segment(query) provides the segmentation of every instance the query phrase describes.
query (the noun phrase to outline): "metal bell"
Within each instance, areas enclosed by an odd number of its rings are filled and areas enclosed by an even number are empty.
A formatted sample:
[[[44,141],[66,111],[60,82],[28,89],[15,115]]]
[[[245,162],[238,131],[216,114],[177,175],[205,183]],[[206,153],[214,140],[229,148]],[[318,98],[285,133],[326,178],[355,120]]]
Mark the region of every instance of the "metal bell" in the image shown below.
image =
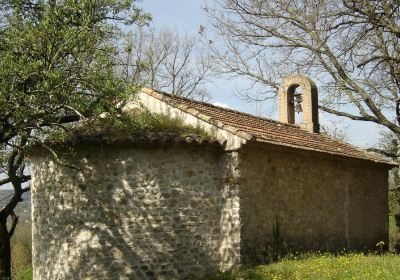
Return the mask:
[[[300,103],[297,103],[295,106],[295,112],[299,113],[302,112],[303,112],[302,107]]]

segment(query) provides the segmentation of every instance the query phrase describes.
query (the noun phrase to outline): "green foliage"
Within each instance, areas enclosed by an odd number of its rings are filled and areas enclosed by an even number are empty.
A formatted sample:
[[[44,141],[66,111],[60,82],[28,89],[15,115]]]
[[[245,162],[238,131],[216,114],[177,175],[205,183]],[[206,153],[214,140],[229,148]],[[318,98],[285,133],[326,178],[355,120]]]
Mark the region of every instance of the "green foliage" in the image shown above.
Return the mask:
[[[128,129],[131,128],[138,133],[141,133],[141,131],[150,131],[161,132],[174,133],[179,135],[184,136],[188,134],[193,134],[200,135],[205,137],[209,135],[204,130],[199,127],[195,127],[190,125],[185,125],[181,119],[177,118],[170,118],[166,116],[152,113],[146,110],[144,110],[139,114],[135,117],[129,116],[124,119],[121,119],[122,123],[128,124]]]
[[[9,216],[13,217],[13,212],[23,192],[28,191],[22,184],[30,180],[25,167],[25,152],[30,143],[42,141],[52,129],[57,128],[68,130],[70,126],[65,124],[80,119],[97,117],[104,112],[108,112],[113,117],[120,108],[116,104],[123,103],[136,92],[137,88],[128,84],[115,74],[118,35],[122,24],[142,23],[148,20],[149,16],[144,14],[135,5],[136,0],[96,0],[86,1],[64,0],[0,0],[0,169],[1,175],[0,186],[11,182],[16,194],[0,212],[0,222],[5,224]],[[0,253],[0,278],[5,279],[9,277],[7,246],[0,246],[4,251]],[[25,248],[15,244],[20,255]]]
[[[397,279],[400,274],[400,257],[396,255],[390,254],[380,256],[372,254],[367,255],[363,254],[349,254],[337,256],[330,254],[311,254],[294,258],[286,258],[277,263],[259,266],[254,268],[233,272],[224,273],[204,278],[211,280],[231,280],[235,279],[248,280],[328,280],[343,280],[347,279],[362,280],[386,280]]]
[[[11,240],[12,269],[12,273],[13,279],[32,279],[30,278],[20,278],[25,274],[24,272],[27,268],[31,267],[32,259],[32,247],[31,224],[29,223],[20,223],[15,232]]]
[[[34,1],[0,0],[0,166],[2,173],[9,173],[4,169],[10,155],[10,145],[17,146],[20,154],[28,143],[20,140],[27,137],[39,142],[54,128],[68,129],[67,123],[82,117],[95,117],[104,112],[112,112],[118,110],[115,105],[117,101],[122,103],[137,92],[137,87],[128,84],[114,73],[117,48],[115,43],[118,38],[120,23],[145,22],[150,18],[134,5],[135,0],[51,1]],[[17,171],[24,161],[18,161],[13,169]]]
[[[30,248],[25,247],[22,243],[17,243],[13,245],[12,246],[12,275],[16,276],[17,275],[27,267],[31,264],[31,255]]]
[[[132,88],[114,74],[116,49],[114,42],[118,29],[117,21],[128,23],[141,18],[139,10],[132,5],[132,1],[101,0],[91,1],[33,1],[31,5],[23,4],[19,1],[3,1],[3,26],[0,30],[2,36],[0,52],[0,106],[1,110],[0,117],[5,118],[7,124],[2,127],[5,137],[12,137],[30,128],[39,128],[43,123],[56,124],[62,116],[74,114],[93,115],[114,109],[115,100],[123,100],[133,92]]]
[[[191,134],[199,135],[205,137],[209,135],[201,128],[183,124],[181,119],[167,117],[163,115],[152,113],[144,109],[142,111],[133,115],[126,113],[116,115],[108,115],[101,118],[97,118],[83,123],[76,127],[68,131],[60,130],[53,131],[51,135],[51,140],[57,142],[62,142],[70,140],[77,137],[94,136],[100,136],[104,139],[122,139],[140,137],[150,132],[157,132],[172,133],[181,136],[185,136]]]
[[[399,213],[399,205],[398,201],[399,201],[398,197],[398,192],[391,191],[390,190],[388,194],[389,210],[389,251],[394,252],[397,240],[397,230],[395,220],[395,214]]]
[[[26,268],[17,275],[15,277],[16,280],[31,280],[33,279],[33,275],[32,266],[29,266]]]
[[[388,195],[389,209],[389,249],[393,252],[398,249],[399,238],[399,234],[396,227],[395,216],[399,214],[400,209],[399,201],[400,203],[400,177],[399,168],[395,167],[389,171],[389,191]],[[397,136],[393,133],[389,132],[381,132],[380,134],[379,143],[375,147],[370,149],[375,152],[376,152],[388,157],[397,162],[399,162],[399,158],[397,157],[399,146],[398,147],[399,140]]]

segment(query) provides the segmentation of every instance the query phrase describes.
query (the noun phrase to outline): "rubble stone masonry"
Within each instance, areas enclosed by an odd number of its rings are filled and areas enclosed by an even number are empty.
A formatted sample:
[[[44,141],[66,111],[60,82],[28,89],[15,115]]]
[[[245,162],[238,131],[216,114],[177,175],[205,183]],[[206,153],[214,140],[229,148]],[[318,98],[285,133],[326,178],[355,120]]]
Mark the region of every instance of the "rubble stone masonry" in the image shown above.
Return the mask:
[[[42,156],[33,156],[31,163],[32,182],[33,254],[33,279],[187,279],[190,275],[199,276],[229,269],[240,262],[240,232],[238,188],[235,177],[235,153],[225,153],[221,148],[186,145],[150,148],[122,148],[81,146],[72,154],[62,154],[62,161],[82,170],[78,171],[58,164]]]
[[[59,164],[39,153],[32,156],[30,168],[32,177],[33,267],[34,279],[187,279],[191,275],[196,277],[227,270],[239,265],[252,265],[266,262],[274,250],[307,251],[373,250],[379,241],[388,242],[387,165],[308,151],[302,151],[275,145],[248,143],[238,151],[226,151],[220,146],[186,144],[145,147],[115,147],[110,145],[78,146],[73,153],[60,153],[61,162],[76,169]],[[279,234],[273,232],[279,223]]]

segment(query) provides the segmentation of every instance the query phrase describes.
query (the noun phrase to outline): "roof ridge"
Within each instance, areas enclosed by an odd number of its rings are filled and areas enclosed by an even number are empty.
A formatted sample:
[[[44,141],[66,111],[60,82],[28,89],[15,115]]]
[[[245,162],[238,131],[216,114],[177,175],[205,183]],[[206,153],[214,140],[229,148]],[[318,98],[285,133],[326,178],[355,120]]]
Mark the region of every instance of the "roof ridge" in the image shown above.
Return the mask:
[[[207,122],[221,129],[226,130],[239,137],[249,140],[253,138],[253,135],[222,122],[203,113],[198,110],[187,105],[177,104],[178,103],[176,99],[185,100],[190,102],[194,102],[191,99],[174,96],[147,88],[142,88],[142,92],[152,95],[155,93],[160,95],[163,97],[158,97],[152,96],[162,101],[169,103],[169,105],[173,106]],[[209,106],[209,103],[201,102],[195,102],[198,104],[205,105]],[[165,97],[170,98],[171,101],[164,99]],[[221,107],[214,107],[219,109]],[[176,102],[170,102],[172,101]]]
[[[290,124],[271,119],[264,117],[256,116],[252,114],[236,110],[229,108],[223,107],[206,102],[202,101],[200,101],[177,95],[173,95],[159,90],[154,90],[150,88],[144,87],[142,89],[158,93],[171,98],[176,99],[186,100],[187,101],[197,103],[201,105],[204,105],[216,108],[246,116],[261,120],[262,120],[274,123],[281,125],[290,127],[295,128],[301,130],[301,129],[298,125]],[[308,131],[303,131],[306,132]]]

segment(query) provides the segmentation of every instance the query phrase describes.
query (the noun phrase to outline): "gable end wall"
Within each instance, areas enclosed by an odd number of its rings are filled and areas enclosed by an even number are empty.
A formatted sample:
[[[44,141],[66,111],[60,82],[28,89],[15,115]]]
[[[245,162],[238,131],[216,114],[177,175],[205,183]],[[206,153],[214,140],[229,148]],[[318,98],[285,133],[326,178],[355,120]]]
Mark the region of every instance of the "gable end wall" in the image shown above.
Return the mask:
[[[187,279],[189,275],[199,276],[229,269],[240,263],[240,232],[238,186],[236,180],[236,152],[226,153],[221,148],[193,147],[187,145],[150,148],[114,148],[110,146],[82,146],[70,155],[61,153],[60,157],[68,164],[82,168],[81,172],[62,166],[43,156],[33,156],[30,166],[32,177],[33,269],[34,279]]]
[[[126,105],[125,109],[128,110],[136,108],[140,108],[140,106],[143,106],[153,113],[160,114],[168,117],[172,119],[180,119],[186,125],[190,125],[194,127],[199,127],[206,131],[209,135],[217,138],[221,143],[225,143],[225,150],[230,151],[239,149],[247,141],[242,137],[238,136],[230,132],[211,123],[201,119],[192,114],[186,112],[168,104],[163,101],[156,98],[148,94],[143,92],[139,92],[137,100],[132,101]],[[196,114],[195,110],[193,113]]]

